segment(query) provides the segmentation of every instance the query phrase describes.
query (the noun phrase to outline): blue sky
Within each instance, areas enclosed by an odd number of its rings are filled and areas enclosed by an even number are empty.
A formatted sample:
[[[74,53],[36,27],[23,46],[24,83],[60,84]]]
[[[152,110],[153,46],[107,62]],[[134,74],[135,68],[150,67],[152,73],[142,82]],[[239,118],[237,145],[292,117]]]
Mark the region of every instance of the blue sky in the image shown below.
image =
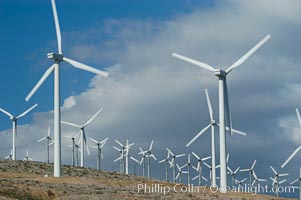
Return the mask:
[[[294,109],[300,106],[301,89],[300,74],[301,59],[299,54],[301,46],[299,36],[301,35],[300,20],[301,6],[299,1],[234,1],[138,1],[73,1],[72,5],[67,1],[56,0],[63,41],[63,51],[66,56],[98,68],[107,70],[111,75],[105,79],[73,68],[66,64],[61,64],[61,89],[62,119],[78,123],[84,122],[102,106],[105,111],[87,129],[88,136],[99,138],[110,137],[108,146],[105,150],[105,169],[112,169],[112,159],[117,157],[117,153],[111,148],[116,138],[123,141],[128,138],[136,144],[132,151],[134,156],[139,146],[146,148],[153,138],[155,153],[161,160],[166,154],[165,147],[169,147],[177,153],[196,151],[203,155],[210,155],[210,142],[208,133],[189,148],[185,148],[185,143],[210,122],[204,92],[205,87],[209,89],[216,118],[218,113],[217,94],[217,79],[208,72],[170,57],[172,52],[177,52],[224,69],[236,60],[268,33],[272,34],[272,39],[244,64],[229,75],[228,82],[230,103],[234,128],[248,132],[248,137],[228,137],[228,150],[231,155],[230,164],[246,168],[257,158],[257,174],[261,177],[267,178],[272,175],[268,165],[273,164],[277,170],[290,153],[301,143],[301,135]],[[1,46],[0,63],[2,67],[0,107],[6,109],[14,114],[19,114],[36,102],[40,105],[29,115],[20,121],[18,141],[25,141],[18,144],[19,160],[27,148],[32,152],[32,157],[43,161],[43,145],[35,143],[52,123],[53,77],[49,78],[30,101],[26,103],[24,98],[52,62],[46,58],[46,54],[56,49],[56,38],[50,1],[0,1]],[[0,149],[0,157],[4,157],[10,151],[11,137],[11,123],[5,115],[0,114],[0,137],[5,141]],[[297,176],[300,159],[300,154],[282,171],[290,171],[292,180]],[[63,163],[70,163],[69,149],[65,147],[69,141],[63,140]],[[71,135],[77,130],[62,125],[62,134]],[[95,152],[87,158],[87,166],[95,167]],[[153,164],[157,170],[156,178],[163,178],[163,166]],[[241,178],[247,175],[241,174]]]

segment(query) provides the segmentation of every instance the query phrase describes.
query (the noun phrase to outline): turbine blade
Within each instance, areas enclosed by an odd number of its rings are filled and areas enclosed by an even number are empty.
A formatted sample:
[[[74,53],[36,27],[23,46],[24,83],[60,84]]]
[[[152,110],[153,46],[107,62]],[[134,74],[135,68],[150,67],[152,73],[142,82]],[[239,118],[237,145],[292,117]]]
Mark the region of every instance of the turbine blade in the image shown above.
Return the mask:
[[[174,153],[168,148],[166,148],[167,151],[173,156],[174,156]]]
[[[202,176],[201,178],[206,181],[208,181],[208,179],[206,179],[206,178]]]
[[[131,156],[129,157],[134,161],[139,164],[141,162],[139,161],[135,158]]]
[[[204,128],[192,139],[186,144],[186,147],[188,147],[199,137],[206,131],[211,127],[211,122],[209,125]]]
[[[103,108],[100,109],[83,125],[86,126],[92,122],[103,110]]]
[[[113,146],[113,148],[120,152],[122,150],[120,149],[115,146]]]
[[[201,159],[201,161],[203,161],[207,160],[211,158],[211,156],[208,156]]]
[[[1,108],[0,109],[1,113],[2,112],[11,118],[13,118],[13,115],[5,110]]]
[[[38,140],[36,141],[39,142],[40,142],[46,139],[48,137],[44,137]]]
[[[77,124],[65,121],[62,120],[61,123],[67,125],[72,126],[77,128],[81,128],[81,126],[77,125]]]
[[[193,156],[198,160],[200,160],[200,157],[194,152],[192,152]]]
[[[240,172],[245,172],[250,171],[250,169],[241,169]]]
[[[193,178],[191,179],[193,180],[197,179],[199,176],[198,175]]]
[[[256,164],[257,160],[254,160],[254,161],[251,167],[251,170],[253,170]]]
[[[238,134],[244,136],[245,136],[248,134],[246,133],[232,128],[231,131],[232,129],[232,133]],[[225,127],[226,130],[230,131],[230,128],[229,127]]]
[[[124,146],[119,140],[115,139],[115,142],[121,146],[122,148]]]
[[[166,161],[166,159],[164,159],[158,162],[160,164]]]
[[[281,181],[277,184],[281,184],[287,181],[287,179],[285,179]]]
[[[296,112],[299,124],[301,127],[301,119],[300,114],[298,108],[296,108]]]
[[[151,154],[150,157],[151,157],[155,160],[157,160],[157,158],[153,155],[155,154]]]
[[[98,143],[100,143],[98,141],[90,137],[89,138],[89,139],[97,144]]]
[[[150,152],[152,150],[153,144],[154,141],[152,139],[149,149]]]
[[[211,121],[215,120],[214,119],[213,116],[213,112],[211,103],[208,91],[209,90],[205,89],[206,96],[208,108]]]
[[[276,176],[277,174],[277,173],[275,169],[271,166],[270,167],[272,171],[273,171]]]
[[[209,65],[205,63],[203,63],[201,62],[187,57],[176,53],[172,53],[172,56],[179,59],[187,62],[200,67],[204,69],[208,70],[212,72],[214,72],[216,69]]]
[[[54,64],[48,68],[41,78],[30,92],[26,97],[25,100],[27,101],[31,100],[30,99],[35,93],[43,83],[48,77],[54,69],[55,68],[55,64]]]
[[[225,77],[224,82],[224,98],[225,102],[224,100],[225,108],[225,124],[228,128],[229,126],[229,131],[231,135],[233,135],[232,130],[232,123],[230,110],[229,101],[228,92],[227,85],[227,81]]]
[[[290,173],[286,173],[284,174],[279,174],[279,177],[286,176],[290,175],[288,174]]]
[[[202,163],[209,168],[210,170],[211,168],[211,167],[208,163],[204,162]]]
[[[24,116],[36,107],[38,104],[36,104],[34,105],[18,116],[17,115],[17,119],[18,119]]]
[[[108,140],[109,138],[108,137],[99,142],[100,143],[105,144]]]
[[[301,150],[301,146],[299,146],[289,157],[281,166],[281,168],[284,168],[291,159]]]
[[[185,156],[185,154],[180,154],[178,155],[174,156],[177,158]]]
[[[51,128],[52,127],[48,126],[48,134],[47,134],[49,138],[51,131],[50,133]]]
[[[255,180],[258,180],[258,178],[254,170],[253,173],[254,174],[252,174]]]
[[[272,37],[269,34],[266,36],[258,43],[251,49],[239,59],[230,66],[226,71],[227,74],[231,72],[231,71],[239,66],[243,63],[254,53],[265,43]]]
[[[233,174],[233,172],[229,166],[227,166],[228,171],[232,174]]]
[[[299,182],[299,178],[296,179],[289,184],[291,185],[297,182],[298,180]]]
[[[240,167],[238,167],[234,172],[234,174],[237,174],[238,170],[239,172]]]
[[[106,77],[108,76],[108,72],[103,71],[89,66],[81,63],[77,61],[64,57],[63,56],[63,60],[68,63],[77,68],[80,69],[91,72],[92,73],[100,75]]]
[[[59,22],[58,17],[56,6],[55,0],[51,0],[52,7],[54,18],[56,33],[57,37],[58,49],[59,54],[62,54],[61,39],[61,34]]]

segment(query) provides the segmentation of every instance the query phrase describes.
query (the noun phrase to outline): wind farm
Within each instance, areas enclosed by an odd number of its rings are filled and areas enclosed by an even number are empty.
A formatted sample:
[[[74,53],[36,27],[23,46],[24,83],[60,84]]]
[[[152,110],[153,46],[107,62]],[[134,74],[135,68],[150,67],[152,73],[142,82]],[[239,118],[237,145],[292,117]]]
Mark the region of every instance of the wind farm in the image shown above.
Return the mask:
[[[155,199],[160,195],[164,199],[201,199],[207,196],[218,199],[270,199],[301,198],[300,185],[301,118],[299,108],[301,82],[298,77],[300,70],[299,15],[301,11],[301,4],[295,1],[285,2],[268,0],[264,3],[258,0],[253,2],[185,1],[174,4],[154,1],[152,5],[143,2],[79,1],[68,3],[61,0],[48,0],[44,2],[0,2],[2,46],[0,65],[8,67],[2,67],[2,96],[0,102],[0,175],[0,197],[21,199],[28,195],[33,198],[50,199],[70,197],[74,194],[80,199],[89,199],[88,189],[81,188],[84,184],[92,189],[93,195],[103,199]],[[58,185],[74,184],[74,188],[68,187]],[[25,182],[29,185],[26,191]]]

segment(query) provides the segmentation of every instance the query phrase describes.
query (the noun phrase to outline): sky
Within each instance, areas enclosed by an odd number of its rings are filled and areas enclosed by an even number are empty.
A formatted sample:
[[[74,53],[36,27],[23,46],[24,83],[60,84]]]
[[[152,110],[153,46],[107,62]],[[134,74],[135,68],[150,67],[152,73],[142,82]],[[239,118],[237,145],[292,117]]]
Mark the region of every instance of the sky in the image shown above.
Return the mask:
[[[216,120],[218,120],[218,79],[209,72],[192,65],[173,58],[170,53],[176,52],[225,70],[266,35],[271,34],[272,38],[243,64],[228,75],[228,87],[233,127],[248,133],[247,137],[227,135],[227,149],[230,154],[229,167],[249,168],[255,158],[258,161],[255,168],[257,176],[268,179],[273,176],[270,165],[280,172],[289,172],[288,182],[297,178],[301,159],[299,153],[283,170],[279,167],[301,142],[300,128],[294,109],[300,106],[299,100],[301,96],[300,67],[301,3],[296,0],[287,1],[277,0],[262,1],[258,0],[246,1],[233,0],[219,1],[196,1],[192,0],[176,1],[140,1],[136,0],[110,1],[70,1],[56,0],[62,35],[63,54],[68,57],[109,72],[109,78],[100,77],[74,68],[67,64],[61,64],[61,102],[62,120],[78,123],[84,123],[102,106],[103,112],[86,129],[87,136],[100,140],[108,137],[110,138],[104,149],[103,167],[108,170],[117,169],[117,164],[113,166],[113,160],[118,157],[118,152],[113,149],[114,140],[135,142],[131,154],[137,158],[138,146],[147,149],[151,141],[154,140],[154,153],[159,160],[164,159],[167,153],[165,148],[169,147],[177,154],[195,152],[203,156],[210,156],[210,133],[206,133],[188,148],[184,146],[191,138],[210,122],[204,89],[208,88]],[[27,149],[34,160],[45,161],[45,144],[35,142],[47,134],[47,127],[53,125],[53,76],[50,76],[29,102],[25,102],[25,97],[52,62],[46,58],[47,53],[57,51],[55,31],[50,1],[14,1],[2,0],[0,4],[0,38],[1,92],[0,107],[17,115],[36,103],[40,104],[32,112],[18,121],[17,158],[22,160]],[[11,122],[7,116],[0,113],[0,136],[1,140],[0,153],[1,159],[10,153],[11,146]],[[62,159],[64,164],[71,164],[71,149],[67,147],[71,142],[63,138],[62,143]],[[164,179],[164,166],[153,162],[154,177]],[[86,157],[87,166],[96,168],[96,151],[91,148],[91,155]],[[62,135],[73,135],[78,130],[62,124]],[[181,165],[186,162],[184,157],[178,161]],[[241,173],[238,178],[242,179],[248,175]],[[141,173],[141,168],[137,167],[137,174]]]

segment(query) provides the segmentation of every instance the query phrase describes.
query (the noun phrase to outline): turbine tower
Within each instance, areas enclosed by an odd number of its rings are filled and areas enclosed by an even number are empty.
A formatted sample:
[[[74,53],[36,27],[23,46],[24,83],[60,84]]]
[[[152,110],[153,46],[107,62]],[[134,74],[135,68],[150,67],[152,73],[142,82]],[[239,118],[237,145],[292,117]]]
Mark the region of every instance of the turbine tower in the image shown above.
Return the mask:
[[[85,123],[81,125],[76,124],[74,123],[63,121],[60,122],[63,124],[64,124],[75,127],[80,129],[81,137],[80,139],[81,143],[81,161],[80,166],[83,167],[84,167],[84,153],[85,145],[87,150],[88,155],[90,154],[88,146],[86,142],[86,135],[85,130],[86,126],[87,126],[101,113],[103,109],[101,108]]]
[[[227,156],[226,147],[226,142],[225,127],[228,126],[231,134],[232,134],[232,125],[230,111],[228,95],[227,81],[226,77],[231,71],[239,66],[243,63],[258,49],[266,42],[270,39],[270,35],[265,36],[260,42],[251,49],[248,52],[235,62],[226,70],[215,68],[205,63],[200,62],[176,53],[171,54],[175,57],[179,59],[192,64],[198,66],[211,72],[218,77],[219,93],[219,113],[220,135],[219,134],[220,139],[220,187],[222,192],[226,192],[227,186],[227,173],[226,154]]]
[[[219,126],[219,125],[214,118],[212,106],[207,88],[205,91],[207,102],[209,112],[210,120],[211,120],[209,124],[209,125],[204,128],[192,139],[186,144],[186,147],[188,147],[197,139],[211,127],[211,157],[212,173],[212,177],[211,179],[212,185],[216,185],[216,157],[215,150],[216,152],[215,141],[215,127]],[[236,130],[232,128],[232,132],[238,134],[245,136],[246,136],[246,133]],[[228,127],[226,127],[226,130],[230,128]]]
[[[17,116],[13,116],[12,114],[1,108],[0,107],[0,111],[4,113],[5,114],[10,117],[10,121],[11,120],[13,125],[12,126],[13,131],[12,138],[12,160],[16,160],[16,145],[17,147],[16,143],[17,131],[17,123],[18,119],[19,119],[27,114],[37,106],[39,104],[36,104],[34,105],[25,111],[21,114]]]
[[[69,145],[67,146],[72,148],[72,165],[74,168],[75,164],[75,152],[76,154],[76,162],[77,162],[76,166],[78,166],[78,154],[79,142],[77,145],[75,142],[76,137],[81,133],[80,132],[76,133],[76,135],[72,136],[62,136],[64,137],[72,140],[72,145]]]
[[[80,69],[87,71],[106,77],[108,76],[108,73],[91,67],[87,65],[83,64],[79,62],[63,56],[62,49],[62,44],[60,27],[58,17],[55,0],[51,0],[52,8],[54,19],[56,32],[58,48],[58,53],[48,53],[47,56],[49,59],[53,59],[54,64],[48,68],[41,78],[30,92],[24,100],[29,101],[30,99],[35,93],[52,72],[54,70],[54,177],[60,177],[61,173],[60,169],[61,165],[61,131],[60,120],[61,116],[60,109],[60,63],[63,61],[68,63],[74,67]]]
[[[175,168],[176,164],[176,160],[177,158],[185,156],[187,154],[180,154],[176,155],[168,148],[165,149],[169,152],[169,155],[170,153],[172,159],[170,163],[171,166],[173,171],[173,179],[174,183],[176,181]]]

